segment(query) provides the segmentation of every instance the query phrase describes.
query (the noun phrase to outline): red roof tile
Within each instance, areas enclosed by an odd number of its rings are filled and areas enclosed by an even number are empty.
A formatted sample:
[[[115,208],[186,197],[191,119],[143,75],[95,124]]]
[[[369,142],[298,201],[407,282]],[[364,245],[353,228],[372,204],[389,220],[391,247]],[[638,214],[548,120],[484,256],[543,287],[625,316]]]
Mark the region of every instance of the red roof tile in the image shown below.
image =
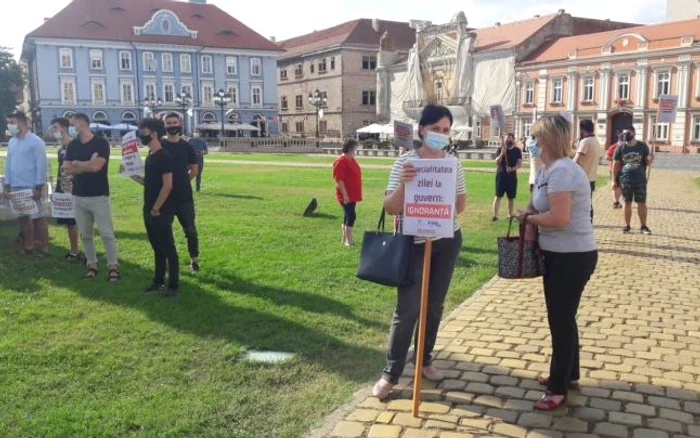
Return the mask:
[[[525,60],[524,64],[538,63],[568,59],[569,53],[576,49],[578,58],[602,56],[602,48],[617,37],[627,34],[636,34],[640,35],[649,41],[649,50],[653,50],[656,42],[677,39],[677,46],[680,46],[680,38],[686,36],[694,36],[696,41],[700,40],[700,19],[633,27],[612,31],[595,33],[586,35],[560,38],[546,45]],[[635,40],[629,50],[637,51],[637,41]]]
[[[281,51],[280,47],[249,28],[213,4],[199,4],[166,0],[73,0],[52,18],[30,33],[27,37],[37,37],[118,41],[141,43],[192,45],[208,47]],[[134,35],[133,27],[144,25],[159,9],[167,9],[175,13],[189,29],[198,31],[197,39],[179,36]]]
[[[415,42],[415,30],[409,27],[409,23],[377,20],[379,32],[375,32],[372,26],[373,19],[358,19],[346,22],[333,27],[292,38],[278,43],[287,51],[282,57],[287,58],[333,46],[344,44],[374,46],[378,48],[380,38],[387,29],[393,37],[398,50],[403,51],[408,50]]]
[[[508,48],[515,47],[521,44],[546,25],[558,16],[558,14],[550,14],[535,18],[507,23],[491,27],[477,29],[476,49],[481,51],[490,50],[498,50]]]

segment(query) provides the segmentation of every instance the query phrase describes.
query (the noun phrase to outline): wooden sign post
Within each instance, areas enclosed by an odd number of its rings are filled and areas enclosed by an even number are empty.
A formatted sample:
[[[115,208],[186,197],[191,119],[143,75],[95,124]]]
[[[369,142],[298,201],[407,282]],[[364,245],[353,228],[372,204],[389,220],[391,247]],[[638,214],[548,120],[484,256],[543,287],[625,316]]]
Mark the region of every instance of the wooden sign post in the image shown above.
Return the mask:
[[[408,160],[416,169],[419,174],[415,179],[406,185],[404,212],[403,233],[425,239],[425,243],[422,272],[422,278],[420,308],[415,356],[415,370],[413,396],[413,416],[418,417],[420,407],[423,370],[423,359],[425,355],[425,344],[431,265],[433,239],[440,238],[454,238],[454,232],[457,168],[457,161],[451,158],[433,159]]]

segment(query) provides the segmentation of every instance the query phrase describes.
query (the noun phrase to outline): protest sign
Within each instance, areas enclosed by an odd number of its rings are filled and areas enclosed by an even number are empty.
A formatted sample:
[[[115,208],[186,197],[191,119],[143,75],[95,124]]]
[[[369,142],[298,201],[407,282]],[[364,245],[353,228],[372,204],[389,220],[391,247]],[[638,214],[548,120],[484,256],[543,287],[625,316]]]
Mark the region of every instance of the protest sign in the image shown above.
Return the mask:
[[[32,198],[33,194],[33,190],[29,189],[24,190],[9,192],[9,200],[12,213],[17,217],[30,216],[38,213],[38,207],[36,203]]]
[[[403,234],[429,238],[450,238],[454,236],[454,225],[457,171],[457,162],[453,159],[423,159],[421,160],[408,160],[418,171],[417,178],[406,185],[404,212]]]
[[[406,123],[398,121],[394,121],[394,146],[408,150],[413,149],[413,125],[409,123]]]
[[[505,116],[501,105],[492,105],[490,108],[490,116],[492,125],[499,128],[505,128]]]
[[[122,162],[121,162],[123,170],[121,175],[126,177],[143,175],[144,171],[144,164],[138,152],[138,145],[137,136],[135,131],[131,131],[122,137]]]
[[[659,98],[657,114],[656,119],[656,123],[673,123],[676,121],[676,117],[678,102],[678,95],[660,95]]]
[[[68,219],[74,218],[74,212],[73,195],[69,193],[54,193],[52,196],[52,208],[51,212],[53,218]]]

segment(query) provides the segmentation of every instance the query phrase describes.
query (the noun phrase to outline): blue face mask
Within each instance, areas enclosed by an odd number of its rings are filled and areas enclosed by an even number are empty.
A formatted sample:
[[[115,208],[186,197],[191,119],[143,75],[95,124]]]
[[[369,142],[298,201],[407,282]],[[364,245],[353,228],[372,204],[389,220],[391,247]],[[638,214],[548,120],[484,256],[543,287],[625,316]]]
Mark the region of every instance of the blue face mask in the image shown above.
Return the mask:
[[[10,135],[15,136],[20,132],[18,125],[14,124],[9,124],[8,123],[7,128],[10,133]]]
[[[71,126],[70,126],[68,130],[68,135],[73,138],[77,136],[77,131],[75,127]]]
[[[541,153],[541,150],[538,144],[537,140],[530,140],[528,143],[528,149],[531,156],[535,158],[539,158]]]
[[[430,131],[425,135],[424,143],[427,147],[433,151],[439,151],[445,148],[449,143],[449,136]]]

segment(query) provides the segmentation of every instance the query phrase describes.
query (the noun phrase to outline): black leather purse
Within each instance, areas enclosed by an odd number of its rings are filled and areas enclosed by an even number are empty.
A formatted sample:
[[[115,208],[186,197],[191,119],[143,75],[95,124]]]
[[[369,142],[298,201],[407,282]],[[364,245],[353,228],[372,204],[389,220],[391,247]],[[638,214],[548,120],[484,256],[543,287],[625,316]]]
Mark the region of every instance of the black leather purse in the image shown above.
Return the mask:
[[[410,286],[414,284],[414,276],[411,269],[414,240],[413,236],[405,236],[397,230],[393,233],[385,233],[385,226],[386,212],[383,208],[376,231],[368,231],[364,233],[358,270],[356,275],[359,279],[387,286],[398,287]]]

